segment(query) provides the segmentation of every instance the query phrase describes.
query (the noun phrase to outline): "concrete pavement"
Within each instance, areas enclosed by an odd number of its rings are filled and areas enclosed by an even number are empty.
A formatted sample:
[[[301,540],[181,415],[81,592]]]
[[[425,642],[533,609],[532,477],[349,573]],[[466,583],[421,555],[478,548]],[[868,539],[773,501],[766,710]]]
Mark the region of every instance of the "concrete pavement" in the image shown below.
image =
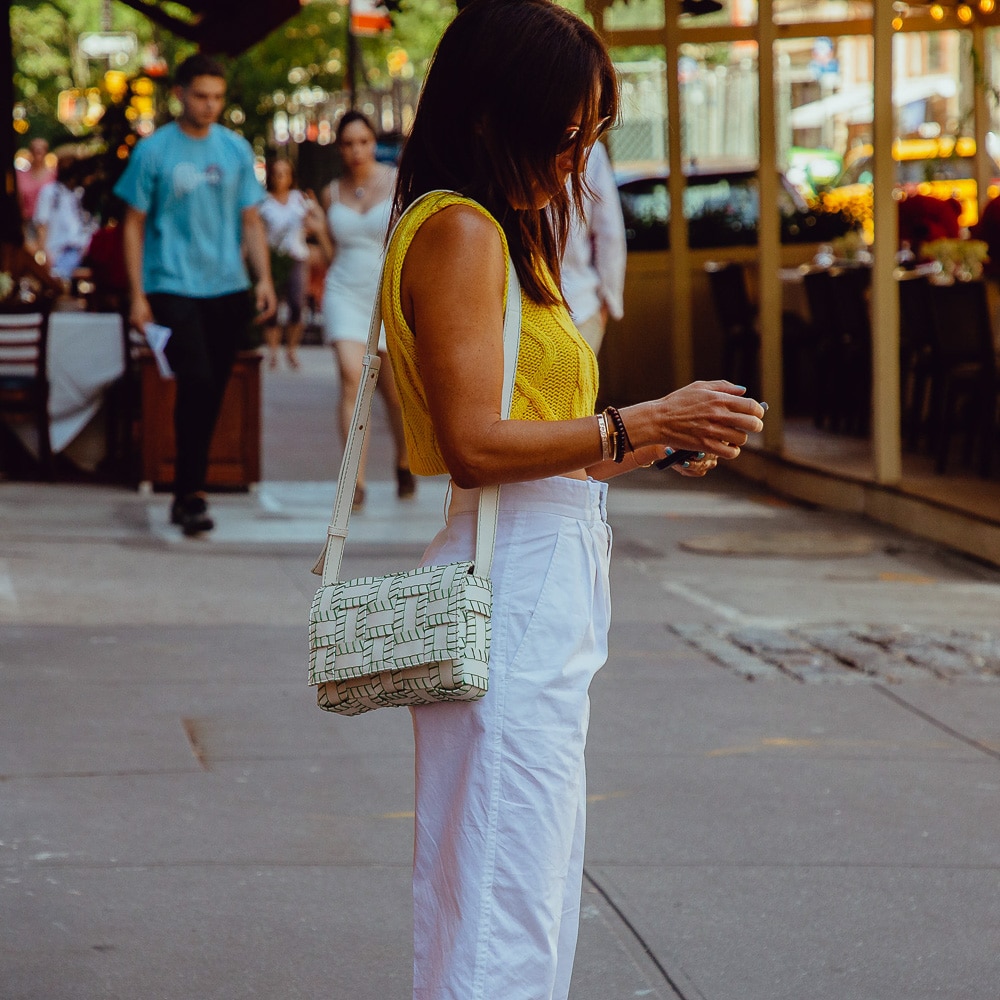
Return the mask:
[[[590,817],[584,907],[573,1000],[640,997],[712,1000],[994,1000],[1000,997],[1000,622],[1000,574],[936,546],[849,516],[791,506],[724,473],[698,483],[650,472],[612,488],[614,618],[610,661],[594,682],[589,762]],[[412,765],[408,713],[389,710],[343,720],[319,712],[306,682],[305,620],[317,580],[309,572],[326,524],[338,456],[316,460],[314,448],[328,448],[334,386],[326,352],[311,348],[303,372],[265,373],[265,481],[256,492],[213,497],[220,528],[208,539],[184,540],[166,525],[166,498],[106,487],[0,483],[0,999],[5,1000],[217,1000],[319,998],[378,1000],[408,997]],[[394,499],[383,433],[373,449],[369,507],[353,521],[343,572],[352,575],[411,565],[441,520],[444,481],[423,482],[415,503]]]

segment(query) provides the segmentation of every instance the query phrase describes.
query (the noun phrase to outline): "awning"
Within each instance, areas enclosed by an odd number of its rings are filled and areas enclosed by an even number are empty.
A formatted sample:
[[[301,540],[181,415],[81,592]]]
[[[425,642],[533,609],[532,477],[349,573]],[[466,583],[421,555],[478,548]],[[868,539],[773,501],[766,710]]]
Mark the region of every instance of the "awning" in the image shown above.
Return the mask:
[[[849,123],[854,124],[871,122],[873,115],[872,85],[863,85],[842,91],[791,110],[789,118],[792,129],[819,128],[833,117],[846,117]],[[958,91],[953,77],[939,74],[913,79],[898,80],[893,89],[893,100],[896,107],[902,107],[914,102],[937,96],[947,98],[953,97]]]

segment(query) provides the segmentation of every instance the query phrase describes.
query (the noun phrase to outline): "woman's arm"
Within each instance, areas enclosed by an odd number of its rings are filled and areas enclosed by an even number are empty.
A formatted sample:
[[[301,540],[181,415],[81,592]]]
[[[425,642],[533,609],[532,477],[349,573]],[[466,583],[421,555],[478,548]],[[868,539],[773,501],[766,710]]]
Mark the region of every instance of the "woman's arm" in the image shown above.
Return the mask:
[[[316,238],[327,263],[332,263],[335,253],[335,241],[332,231],[329,226],[329,210],[332,203],[332,182],[322,189],[320,197],[320,206],[322,217],[321,223],[316,226]]]
[[[401,285],[404,316],[415,334],[417,358],[427,392],[430,414],[447,467],[457,485],[466,488],[588,471],[608,474],[601,463],[602,443],[596,416],[562,421],[501,420],[503,298],[506,272],[503,246],[494,224],[475,209],[459,205],[442,210],[423,224],[415,236],[403,266]],[[761,430],[763,410],[754,400],[742,398],[742,388],[721,382],[697,383],[661,399],[620,410],[642,464],[662,455],[666,444],[734,458],[750,433]]]
[[[314,237],[327,263],[333,260],[333,247],[327,224],[327,215],[325,210],[321,208],[311,191],[302,192],[304,208],[303,228],[307,236]]]

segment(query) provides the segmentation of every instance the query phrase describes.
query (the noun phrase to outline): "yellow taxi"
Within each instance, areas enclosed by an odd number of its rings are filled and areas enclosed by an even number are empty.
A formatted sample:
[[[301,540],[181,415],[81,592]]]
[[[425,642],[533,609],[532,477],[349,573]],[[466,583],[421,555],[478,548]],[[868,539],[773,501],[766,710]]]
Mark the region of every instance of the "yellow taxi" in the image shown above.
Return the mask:
[[[958,223],[964,227],[972,226],[978,220],[978,202],[975,169],[976,141],[970,137],[939,137],[934,138],[898,139],[893,143],[893,157],[897,163],[897,191],[901,195],[917,193],[943,199],[956,198],[963,208]],[[873,147],[867,143],[852,149],[845,158],[845,168],[835,184],[820,196],[825,208],[843,211],[860,224],[868,242],[872,241],[874,233],[872,213]],[[1000,184],[994,181],[989,190],[990,199],[1000,193]]]

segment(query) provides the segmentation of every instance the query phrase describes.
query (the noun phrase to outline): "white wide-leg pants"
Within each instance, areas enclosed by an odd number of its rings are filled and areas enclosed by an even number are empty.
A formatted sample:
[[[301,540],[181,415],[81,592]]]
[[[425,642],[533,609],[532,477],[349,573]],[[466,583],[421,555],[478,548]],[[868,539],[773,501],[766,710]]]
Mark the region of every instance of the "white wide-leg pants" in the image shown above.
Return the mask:
[[[494,591],[489,689],[481,701],[418,707],[412,710],[416,753],[416,807],[414,877],[414,1000],[567,1000],[577,937],[583,867],[586,783],[583,757],[589,716],[589,684],[606,659],[610,608],[608,576],[611,536],[606,520],[606,484],[558,478],[501,487],[496,550],[491,575]],[[428,548],[424,564],[473,558],[477,491],[455,491],[447,524]]]

